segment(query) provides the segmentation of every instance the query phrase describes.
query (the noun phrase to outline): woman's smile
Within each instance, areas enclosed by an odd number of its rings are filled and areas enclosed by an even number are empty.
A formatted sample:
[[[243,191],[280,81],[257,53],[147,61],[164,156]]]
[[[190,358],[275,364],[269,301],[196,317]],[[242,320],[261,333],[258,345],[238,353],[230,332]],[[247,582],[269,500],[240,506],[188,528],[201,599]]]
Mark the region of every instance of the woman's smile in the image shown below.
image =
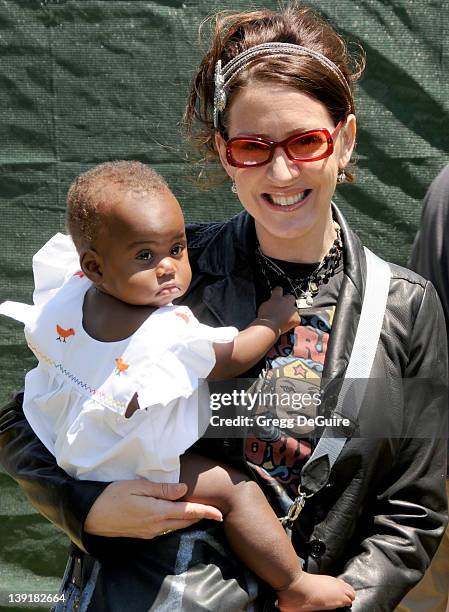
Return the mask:
[[[266,205],[268,205],[271,209],[286,212],[291,212],[305,205],[309,200],[308,196],[312,193],[312,189],[304,189],[291,194],[272,192],[263,193],[261,197]]]

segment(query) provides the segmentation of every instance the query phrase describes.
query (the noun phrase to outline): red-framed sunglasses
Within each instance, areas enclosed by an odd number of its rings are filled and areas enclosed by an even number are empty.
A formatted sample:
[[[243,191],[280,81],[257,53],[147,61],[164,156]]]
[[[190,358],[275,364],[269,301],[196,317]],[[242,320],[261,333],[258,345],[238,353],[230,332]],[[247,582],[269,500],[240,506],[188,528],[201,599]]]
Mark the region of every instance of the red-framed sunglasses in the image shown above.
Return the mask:
[[[284,140],[278,142],[257,136],[241,136],[229,139],[226,143],[226,155],[228,163],[235,167],[257,167],[268,163],[272,160],[276,147],[282,147],[289,159],[295,162],[307,162],[320,160],[332,155],[334,148],[334,139],[342,124],[340,120],[332,134],[325,128],[315,129],[293,134]]]

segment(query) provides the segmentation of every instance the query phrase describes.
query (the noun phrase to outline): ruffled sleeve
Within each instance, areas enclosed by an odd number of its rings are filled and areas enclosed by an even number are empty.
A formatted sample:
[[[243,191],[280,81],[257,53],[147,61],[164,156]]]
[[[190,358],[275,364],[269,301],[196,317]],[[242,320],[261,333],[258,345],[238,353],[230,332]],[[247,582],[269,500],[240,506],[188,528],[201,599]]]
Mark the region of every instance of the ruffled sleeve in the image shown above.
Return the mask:
[[[42,306],[57,292],[68,279],[76,273],[83,275],[79,268],[79,257],[70,236],[57,233],[33,256],[33,270],[35,286],[33,296],[34,306],[12,301],[8,301],[0,304],[0,314],[13,318],[27,325],[39,315],[39,309],[35,306]]]
[[[35,311],[34,307],[29,305],[17,302],[7,301],[0,304],[0,314],[14,319],[21,322],[25,324],[29,323],[35,316]]]
[[[215,365],[215,354],[212,343],[225,343],[232,342],[239,332],[235,327],[226,327],[214,328],[201,324],[191,314],[191,319],[186,323],[182,333],[174,344],[170,346],[163,352],[158,360],[151,363],[146,371],[139,387],[138,395],[140,408],[146,408],[158,404],[166,405],[177,398],[188,398],[198,389],[200,382],[204,381]],[[182,317],[187,312],[191,313],[186,307],[178,310]]]
[[[33,295],[34,304],[39,305],[48,301],[60,288],[68,279],[80,270],[79,257],[74,244],[70,236],[61,233],[57,233],[33,256],[33,270],[35,287]]]

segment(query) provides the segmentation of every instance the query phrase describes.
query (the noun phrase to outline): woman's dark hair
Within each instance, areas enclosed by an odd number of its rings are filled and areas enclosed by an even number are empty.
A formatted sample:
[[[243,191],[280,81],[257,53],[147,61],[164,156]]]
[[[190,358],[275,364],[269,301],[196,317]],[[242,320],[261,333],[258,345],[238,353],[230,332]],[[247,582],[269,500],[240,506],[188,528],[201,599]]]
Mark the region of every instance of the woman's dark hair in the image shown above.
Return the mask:
[[[205,54],[196,74],[188,100],[184,121],[188,135],[194,139],[196,145],[208,155],[216,156],[213,119],[214,89],[214,72],[217,61],[221,59],[223,68],[237,55],[257,45],[269,42],[282,42],[300,45],[323,54],[338,67],[349,85],[349,89],[343,86],[334,72],[315,58],[305,54],[274,57],[263,56],[252,62],[233,81],[227,92],[228,106],[221,116],[225,132],[227,123],[227,116],[235,92],[252,82],[282,83],[312,97],[325,105],[335,125],[355,111],[351,85],[361,76],[365,64],[363,51],[359,48],[358,58],[350,56],[345,41],[321,16],[310,8],[295,4],[291,4],[279,12],[264,10],[237,13],[221,12],[211,18],[214,29],[210,48]],[[346,180],[353,181],[353,175],[346,170]]]

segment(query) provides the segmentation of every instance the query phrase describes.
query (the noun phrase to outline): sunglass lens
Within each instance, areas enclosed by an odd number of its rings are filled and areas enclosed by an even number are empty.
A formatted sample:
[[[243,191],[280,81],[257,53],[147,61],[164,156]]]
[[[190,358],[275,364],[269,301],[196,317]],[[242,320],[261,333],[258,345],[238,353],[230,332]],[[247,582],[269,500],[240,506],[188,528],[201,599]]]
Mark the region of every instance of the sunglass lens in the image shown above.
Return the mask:
[[[261,164],[268,160],[270,155],[270,146],[267,144],[262,142],[247,140],[240,140],[236,139],[228,144],[230,148],[232,157],[235,162],[248,166]]]
[[[325,154],[328,148],[327,136],[323,132],[317,131],[301,135],[291,140],[287,146],[289,152],[292,157],[299,160],[304,159],[312,159]]]

